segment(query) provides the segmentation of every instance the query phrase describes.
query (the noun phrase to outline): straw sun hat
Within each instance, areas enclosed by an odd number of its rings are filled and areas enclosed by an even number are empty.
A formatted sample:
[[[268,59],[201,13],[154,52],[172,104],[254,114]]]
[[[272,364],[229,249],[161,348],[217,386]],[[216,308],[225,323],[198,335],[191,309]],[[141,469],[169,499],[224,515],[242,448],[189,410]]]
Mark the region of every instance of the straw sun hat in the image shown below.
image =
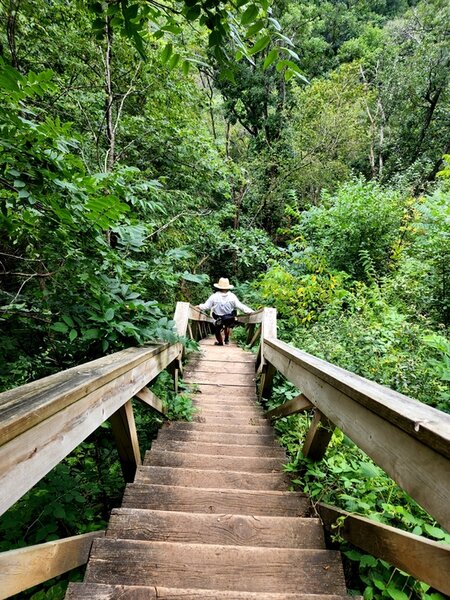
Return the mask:
[[[229,290],[234,288],[234,286],[230,284],[228,278],[220,278],[218,282],[213,284],[215,288],[219,289],[220,290]]]

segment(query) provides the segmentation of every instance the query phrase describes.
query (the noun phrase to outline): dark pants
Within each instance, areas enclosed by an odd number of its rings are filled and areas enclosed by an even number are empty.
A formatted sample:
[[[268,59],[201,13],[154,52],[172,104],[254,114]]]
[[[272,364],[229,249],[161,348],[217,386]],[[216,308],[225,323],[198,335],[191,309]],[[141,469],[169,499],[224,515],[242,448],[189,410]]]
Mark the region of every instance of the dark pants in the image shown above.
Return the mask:
[[[226,326],[222,324],[220,325],[214,325],[214,332],[216,339],[218,343],[223,344],[224,340],[225,340],[226,343],[229,339],[229,338],[231,331],[231,326]],[[218,319],[219,317],[220,316],[214,313],[212,315],[214,319]],[[224,333],[224,339],[222,337],[222,330]]]

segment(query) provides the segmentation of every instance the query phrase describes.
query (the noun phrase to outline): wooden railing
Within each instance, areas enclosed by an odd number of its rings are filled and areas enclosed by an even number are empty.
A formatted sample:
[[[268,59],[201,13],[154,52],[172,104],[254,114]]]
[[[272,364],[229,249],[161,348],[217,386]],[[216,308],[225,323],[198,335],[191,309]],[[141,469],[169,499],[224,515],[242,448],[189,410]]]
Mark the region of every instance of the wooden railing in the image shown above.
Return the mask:
[[[248,324],[248,341],[256,341],[259,334],[260,340],[257,367],[260,374],[259,395],[261,400],[270,398],[274,374],[278,371],[301,391],[297,397],[266,413],[268,417],[274,419],[307,411],[313,411],[311,425],[303,444],[303,454],[313,460],[321,460],[336,426],[340,429],[434,518],[443,528],[450,529],[450,415],[319,359],[277,339],[275,309],[265,309],[256,314],[239,318],[240,322]],[[446,594],[450,594],[450,546],[429,540],[333,507],[318,503],[316,508],[327,529],[340,535],[361,549],[387,561]],[[256,323],[260,323],[259,331],[255,331]]]
[[[259,394],[262,399],[269,399],[274,375],[278,371],[302,391],[296,398],[267,413],[271,419],[308,410],[313,410],[312,424],[303,445],[304,455],[316,460],[323,457],[335,426],[342,430],[440,523],[448,529],[450,524],[450,416],[305,353],[277,339],[276,311],[269,307],[237,319],[248,327],[247,342],[252,345],[260,340],[256,365],[259,381]],[[173,374],[175,388],[182,369],[183,346],[179,342],[142,348],[131,348],[0,394],[0,514],[5,511],[89,435],[106,420],[111,421],[125,478],[129,482],[141,460],[131,402],[135,396],[163,415],[165,408],[147,386],[162,370],[169,369]],[[317,509],[326,527],[332,530],[339,518],[338,533],[363,550],[387,561],[444,593],[449,594],[450,551],[449,547],[343,511],[335,507],[318,504]],[[96,532],[0,554],[0,600],[87,562],[93,537],[100,537],[105,532]],[[186,303],[177,303],[175,315],[177,334],[199,340],[210,332],[211,317]]]
[[[141,459],[131,400],[134,396],[161,414],[166,413],[163,404],[147,386],[162,370],[169,369],[173,375],[176,388],[178,384],[178,374],[182,368],[183,344],[177,342],[172,344],[163,343],[141,348],[131,348],[70,369],[0,394],[0,514],[2,514],[38,482],[45,475],[103,423],[108,419],[111,423],[125,480],[132,481]],[[87,562],[93,538],[103,536],[103,531],[96,532],[11,551],[0,553],[0,599],[8,597],[63,573]],[[208,333],[211,319],[186,303],[178,303],[174,317],[178,336],[199,339]]]

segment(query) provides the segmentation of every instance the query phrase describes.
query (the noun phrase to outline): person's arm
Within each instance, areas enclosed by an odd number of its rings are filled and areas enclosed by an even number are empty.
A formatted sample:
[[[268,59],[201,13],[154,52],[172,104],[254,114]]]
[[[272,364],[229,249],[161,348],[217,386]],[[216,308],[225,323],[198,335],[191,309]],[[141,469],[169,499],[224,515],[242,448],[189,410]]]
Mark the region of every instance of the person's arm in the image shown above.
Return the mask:
[[[236,308],[243,312],[247,314],[254,312],[254,310],[240,302],[236,296],[234,294],[234,301]]]
[[[207,310],[211,309],[214,303],[214,294],[210,296],[205,303],[197,305],[200,310]]]

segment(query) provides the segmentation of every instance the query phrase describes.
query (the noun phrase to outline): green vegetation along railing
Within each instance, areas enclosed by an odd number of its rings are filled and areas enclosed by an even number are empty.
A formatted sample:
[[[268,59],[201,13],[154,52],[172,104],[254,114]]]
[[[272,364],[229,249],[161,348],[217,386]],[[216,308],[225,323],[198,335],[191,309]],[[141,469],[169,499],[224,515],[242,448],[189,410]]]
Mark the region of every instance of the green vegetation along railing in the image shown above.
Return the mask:
[[[269,398],[274,374],[277,370],[302,391],[298,397],[267,413],[271,419],[313,409],[314,417],[303,447],[305,456],[318,460],[323,456],[335,425],[344,432],[438,521],[448,529],[450,522],[449,492],[450,416],[307,354],[277,339],[276,311],[266,308],[238,319],[248,327],[247,342],[252,345],[260,339],[257,365],[260,398]],[[164,413],[163,403],[146,387],[164,368],[172,372],[176,388],[182,365],[183,347],[179,342],[125,350],[0,394],[0,514],[5,511],[89,435],[107,419],[111,422],[125,479],[131,482],[136,468],[141,462],[131,402],[135,396],[160,413]],[[449,593],[450,552],[449,547],[346,512],[331,506],[317,504],[317,509],[326,527],[331,528],[340,517],[339,534],[362,549],[387,561],[445,593]],[[105,534],[99,531],[0,554],[0,598],[4,598],[86,563],[93,538]],[[178,335],[199,339],[209,333],[212,319],[187,303],[178,303],[174,314]]]
[[[303,444],[303,454],[316,461],[323,458],[336,425],[342,431],[448,531],[450,524],[450,415],[319,359],[277,339],[276,313],[274,309],[267,308],[257,313],[240,317],[240,321],[248,326],[248,344],[260,339],[257,367],[259,375],[259,397],[269,399],[274,375],[278,371],[302,392],[297,397],[266,413],[268,417],[274,419],[310,410],[314,411],[311,425]],[[327,529],[338,533],[359,548],[388,562],[442,592],[450,595],[450,547],[347,512],[332,506],[318,503],[316,507]]]
[[[106,420],[111,423],[125,480],[132,481],[137,467],[141,460],[131,400],[135,396],[161,414],[166,413],[163,404],[147,386],[163,369],[169,369],[173,375],[176,390],[178,385],[178,374],[182,367],[183,346],[179,342],[124,350],[30,383],[0,394],[0,514],[2,514]],[[103,530],[1,553],[0,558],[0,599],[6,598],[86,563],[93,539],[104,535]],[[178,334],[198,340],[210,332],[208,323],[213,320],[187,303],[178,303],[174,317]]]

